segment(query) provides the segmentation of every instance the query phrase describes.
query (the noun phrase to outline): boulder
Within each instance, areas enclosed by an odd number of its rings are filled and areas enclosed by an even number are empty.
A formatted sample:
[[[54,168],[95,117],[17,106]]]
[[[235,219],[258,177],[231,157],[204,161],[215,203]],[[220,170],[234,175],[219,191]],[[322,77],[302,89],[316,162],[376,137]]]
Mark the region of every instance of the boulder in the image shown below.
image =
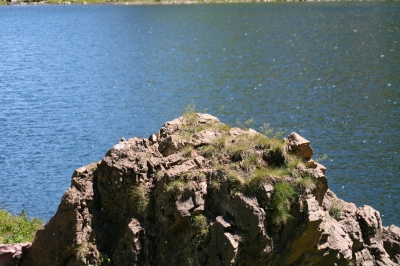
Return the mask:
[[[313,156],[313,151],[310,145],[310,141],[307,140],[295,132],[292,132],[285,140],[286,143],[289,151],[294,153],[305,159],[309,159]]]

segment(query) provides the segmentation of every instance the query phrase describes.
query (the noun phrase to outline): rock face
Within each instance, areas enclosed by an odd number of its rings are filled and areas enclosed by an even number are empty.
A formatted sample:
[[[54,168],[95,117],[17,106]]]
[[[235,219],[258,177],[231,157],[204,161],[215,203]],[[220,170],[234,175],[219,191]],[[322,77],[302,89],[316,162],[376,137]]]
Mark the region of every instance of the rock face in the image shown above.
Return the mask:
[[[325,174],[326,168],[311,159],[313,153],[309,142],[294,132],[283,141],[270,139],[251,129],[230,128],[214,117],[206,114],[188,113],[182,117],[166,123],[157,134],[152,135],[147,139],[123,139],[111,149],[101,161],[78,169],[73,173],[71,186],[63,196],[56,214],[36,234],[35,240],[19,261],[19,265],[41,266],[46,265],[271,265],[394,265],[400,261],[400,229],[395,226],[383,228],[379,212],[368,206],[358,207],[339,199],[329,190]]]

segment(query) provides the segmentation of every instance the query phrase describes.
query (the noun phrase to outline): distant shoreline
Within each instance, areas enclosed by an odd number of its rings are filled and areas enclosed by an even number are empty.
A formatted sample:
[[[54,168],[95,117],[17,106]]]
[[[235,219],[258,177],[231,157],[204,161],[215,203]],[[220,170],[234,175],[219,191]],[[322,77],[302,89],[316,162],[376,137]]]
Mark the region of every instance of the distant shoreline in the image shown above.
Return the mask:
[[[215,4],[238,3],[265,3],[288,2],[390,2],[387,0],[380,0],[376,1],[366,0],[308,0],[304,1],[298,0],[258,0],[199,0],[192,1],[194,0],[182,1],[177,0],[169,1],[160,1],[156,0],[150,1],[117,1],[99,0],[87,0],[89,1],[77,0],[68,1],[62,0],[51,0],[47,1],[33,2],[18,1],[4,2],[0,2],[0,6],[4,6],[23,5],[89,5],[93,4],[116,5],[179,5],[202,4]],[[399,0],[389,1],[392,2],[399,2]]]

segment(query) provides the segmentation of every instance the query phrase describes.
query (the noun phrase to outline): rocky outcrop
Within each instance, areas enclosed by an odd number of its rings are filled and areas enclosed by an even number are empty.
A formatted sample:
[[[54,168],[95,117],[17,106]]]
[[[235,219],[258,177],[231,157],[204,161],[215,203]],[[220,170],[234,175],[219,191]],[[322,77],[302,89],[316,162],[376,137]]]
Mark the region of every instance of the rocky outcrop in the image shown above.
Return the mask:
[[[181,117],[166,123],[157,134],[152,135],[147,139],[123,139],[111,149],[101,161],[78,169],[73,173],[71,185],[62,198],[56,214],[36,234],[35,240],[19,261],[20,265],[247,265],[394,265],[400,261],[399,228],[395,226],[383,228],[379,212],[368,206],[359,207],[339,199],[329,189],[325,174],[326,168],[312,160],[313,152],[308,141],[294,132],[283,141],[269,138],[251,129],[230,128],[211,115],[188,113]]]

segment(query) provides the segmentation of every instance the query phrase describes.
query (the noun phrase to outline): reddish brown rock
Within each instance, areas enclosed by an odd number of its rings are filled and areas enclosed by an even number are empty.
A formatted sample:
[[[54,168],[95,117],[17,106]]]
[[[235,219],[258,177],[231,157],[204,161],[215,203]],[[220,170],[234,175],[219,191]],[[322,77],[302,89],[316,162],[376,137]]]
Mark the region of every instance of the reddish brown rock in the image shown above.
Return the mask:
[[[1,244],[0,247],[0,265],[5,266],[12,266],[17,265],[17,264],[21,257],[23,252],[23,249],[28,249],[31,245],[31,243],[18,243],[14,244]]]

